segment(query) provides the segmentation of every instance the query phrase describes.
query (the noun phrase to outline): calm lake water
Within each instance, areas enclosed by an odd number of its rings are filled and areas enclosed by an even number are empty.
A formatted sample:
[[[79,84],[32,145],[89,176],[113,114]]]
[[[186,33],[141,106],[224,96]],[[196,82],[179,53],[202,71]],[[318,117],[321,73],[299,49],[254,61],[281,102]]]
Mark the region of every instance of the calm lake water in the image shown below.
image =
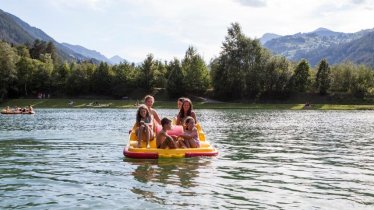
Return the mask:
[[[217,157],[209,158],[138,160],[124,158],[122,152],[128,138],[128,131],[135,120],[135,109],[124,110],[114,109],[37,109],[35,115],[0,116],[0,209],[191,209],[374,209],[374,111],[278,111],[250,110],[197,110],[197,115],[203,125],[207,138],[220,152]],[[159,110],[159,115],[172,117],[177,110]]]

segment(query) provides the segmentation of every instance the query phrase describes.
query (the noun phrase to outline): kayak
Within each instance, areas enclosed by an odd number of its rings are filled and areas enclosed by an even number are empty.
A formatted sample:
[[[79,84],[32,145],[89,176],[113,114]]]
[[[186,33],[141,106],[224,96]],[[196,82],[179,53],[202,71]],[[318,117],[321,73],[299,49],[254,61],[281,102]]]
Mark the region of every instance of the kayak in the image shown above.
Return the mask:
[[[30,112],[26,112],[16,111],[9,111],[3,110],[2,109],[1,114],[35,114],[35,112],[34,111]]]
[[[134,126],[130,133],[128,142],[124,149],[123,153],[127,158],[146,159],[171,158],[185,158],[203,156],[216,156],[219,152],[205,139],[205,135],[200,125],[201,124],[195,124],[199,134],[200,146],[199,148],[192,148],[164,149],[160,149],[156,147],[156,140],[155,138],[150,141],[150,148],[147,149],[145,141],[142,141],[141,149],[136,147],[138,143],[137,140],[137,136],[135,131],[136,127]],[[183,129],[182,126],[173,126],[172,130],[166,132],[170,135],[178,135],[183,133]],[[161,130],[161,126],[157,126],[156,133]]]

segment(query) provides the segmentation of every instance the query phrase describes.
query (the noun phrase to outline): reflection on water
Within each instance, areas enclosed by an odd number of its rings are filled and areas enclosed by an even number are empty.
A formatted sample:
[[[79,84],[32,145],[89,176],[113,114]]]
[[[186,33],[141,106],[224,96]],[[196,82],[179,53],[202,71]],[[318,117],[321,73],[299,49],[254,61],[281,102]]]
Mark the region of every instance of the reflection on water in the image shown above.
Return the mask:
[[[189,206],[189,204],[180,199],[176,199],[179,195],[187,196],[192,198],[199,195],[193,189],[199,185],[199,167],[205,167],[212,160],[194,158],[188,159],[170,159],[148,160],[137,160],[125,158],[123,162],[136,166],[132,173],[135,180],[145,185],[139,185],[130,190],[139,197],[138,198],[142,200],[158,203],[164,205],[181,206],[179,207]]]
[[[122,151],[128,137],[127,131],[132,127],[136,110],[100,109],[45,109],[38,111],[36,115],[14,116],[0,115],[0,209],[28,208],[47,209],[224,209],[373,209],[374,203],[374,125],[374,113],[370,111],[280,111],[248,110],[197,110],[197,115],[202,123],[207,137],[220,151],[218,157],[208,158],[138,160],[123,158]],[[175,110],[158,110],[161,116],[175,116]]]
[[[180,159],[171,159],[149,160],[137,160],[126,158],[125,157],[124,161],[133,165],[137,166],[133,173],[134,177],[137,181],[145,183],[150,182],[155,182],[160,183],[165,185],[168,184],[176,186],[185,187],[183,188],[195,187],[196,183],[193,182],[199,176],[198,168],[206,166],[208,160]]]

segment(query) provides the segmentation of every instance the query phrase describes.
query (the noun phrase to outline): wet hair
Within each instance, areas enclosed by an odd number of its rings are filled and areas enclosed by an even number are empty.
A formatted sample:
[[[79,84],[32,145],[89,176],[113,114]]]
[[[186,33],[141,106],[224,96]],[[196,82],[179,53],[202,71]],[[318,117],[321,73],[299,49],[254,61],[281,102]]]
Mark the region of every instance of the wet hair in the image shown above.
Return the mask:
[[[178,114],[181,119],[185,118],[187,116],[191,116],[191,112],[193,107],[191,100],[187,98],[184,98],[182,106],[180,110],[179,114]],[[184,113],[185,115],[184,107],[184,103],[186,103],[187,101],[190,105],[190,106],[189,110],[187,110],[187,114],[185,117]]]
[[[150,95],[146,95],[144,98],[144,102],[148,100],[150,97],[154,102],[154,97]]]
[[[184,123],[186,131],[187,129],[188,131],[188,126],[187,125],[191,120],[195,122],[194,118],[193,118],[189,116],[185,119]]]
[[[161,122],[162,127],[165,127],[163,126],[169,123],[171,123],[171,120],[165,117],[165,118],[162,119]]]
[[[146,118],[150,118],[150,116],[148,108],[145,104],[140,104],[142,105],[139,105],[136,115],[136,123],[139,127],[142,116],[140,115],[140,111],[143,109],[147,110],[146,111]]]

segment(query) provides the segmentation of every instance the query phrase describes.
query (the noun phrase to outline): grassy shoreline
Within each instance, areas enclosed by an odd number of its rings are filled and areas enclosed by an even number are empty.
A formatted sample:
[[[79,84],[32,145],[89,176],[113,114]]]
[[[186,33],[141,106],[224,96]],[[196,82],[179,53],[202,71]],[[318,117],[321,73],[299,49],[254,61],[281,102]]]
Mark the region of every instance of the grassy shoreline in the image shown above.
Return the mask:
[[[128,109],[135,108],[136,101],[132,100],[110,100],[68,99],[12,99],[0,103],[2,109],[8,106],[12,107],[16,106],[23,107],[30,105],[37,109],[38,108],[111,108]],[[194,108],[197,109],[259,109],[282,110],[303,110],[305,104],[289,103],[232,103],[226,102],[220,103],[198,102],[194,102]],[[307,110],[374,110],[374,104],[314,104]],[[176,108],[176,101],[156,101],[154,107],[158,109],[167,108]],[[69,105],[69,101],[74,101],[74,105]],[[93,105],[95,101],[97,104]]]

